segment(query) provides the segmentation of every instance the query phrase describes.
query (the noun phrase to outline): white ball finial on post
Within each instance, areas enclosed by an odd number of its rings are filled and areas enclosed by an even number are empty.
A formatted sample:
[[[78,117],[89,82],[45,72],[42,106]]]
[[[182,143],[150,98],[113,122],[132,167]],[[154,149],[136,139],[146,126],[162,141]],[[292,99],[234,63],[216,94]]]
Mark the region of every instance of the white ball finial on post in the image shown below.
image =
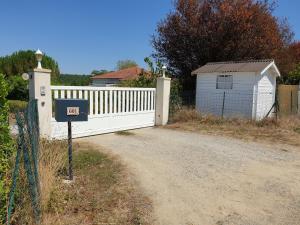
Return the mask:
[[[36,58],[38,62],[37,70],[38,69],[42,69],[42,67],[41,62],[43,57],[43,53],[38,49],[35,53]]]

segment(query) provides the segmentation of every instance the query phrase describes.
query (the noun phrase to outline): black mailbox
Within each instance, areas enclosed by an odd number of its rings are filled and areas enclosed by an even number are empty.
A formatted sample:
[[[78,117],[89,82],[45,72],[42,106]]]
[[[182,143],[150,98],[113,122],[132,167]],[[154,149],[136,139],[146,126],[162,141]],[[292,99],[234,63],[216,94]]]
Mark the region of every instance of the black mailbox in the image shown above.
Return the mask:
[[[55,102],[55,118],[57,122],[80,121],[88,121],[88,100],[74,99],[56,99]]]

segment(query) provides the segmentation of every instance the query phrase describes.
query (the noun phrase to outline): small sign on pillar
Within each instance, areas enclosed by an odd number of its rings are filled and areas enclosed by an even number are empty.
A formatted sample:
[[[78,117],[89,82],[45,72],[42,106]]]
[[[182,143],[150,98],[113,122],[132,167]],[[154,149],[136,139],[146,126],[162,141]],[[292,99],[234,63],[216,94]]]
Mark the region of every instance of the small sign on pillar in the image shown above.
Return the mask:
[[[69,172],[69,180],[72,181],[73,179],[72,158],[72,122],[88,121],[88,100],[70,99],[56,99],[55,102],[55,118],[57,122],[67,122],[68,124],[68,146]]]

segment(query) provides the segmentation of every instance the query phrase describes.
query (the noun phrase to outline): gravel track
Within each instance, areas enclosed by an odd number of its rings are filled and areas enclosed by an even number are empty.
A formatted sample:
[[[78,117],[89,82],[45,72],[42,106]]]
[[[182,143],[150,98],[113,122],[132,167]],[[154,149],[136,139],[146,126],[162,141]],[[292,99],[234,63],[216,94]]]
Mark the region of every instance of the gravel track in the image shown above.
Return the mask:
[[[162,225],[277,225],[295,225],[300,224],[300,150],[290,146],[270,145],[242,141],[232,138],[199,134],[159,128],[149,128],[131,131],[134,135],[127,136],[114,134],[103,135],[79,139],[79,141],[89,142],[103,147],[113,154],[119,155],[133,173],[140,185],[149,197],[153,200],[154,214],[157,224]]]

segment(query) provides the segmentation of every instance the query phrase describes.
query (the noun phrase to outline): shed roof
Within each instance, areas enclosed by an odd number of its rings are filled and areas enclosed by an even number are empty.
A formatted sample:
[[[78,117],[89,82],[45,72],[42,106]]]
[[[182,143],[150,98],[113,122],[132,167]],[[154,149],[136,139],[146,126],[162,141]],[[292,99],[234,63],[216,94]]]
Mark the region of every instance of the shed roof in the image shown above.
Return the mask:
[[[193,71],[192,74],[193,75],[204,73],[212,73],[219,72],[217,73],[237,72],[263,72],[267,69],[273,66],[279,77],[280,75],[278,68],[277,68],[273,59],[265,59],[263,60],[258,60],[238,61],[218,62],[211,62]]]
[[[143,69],[136,66],[137,67],[132,67],[124,69],[117,71],[107,73],[103,74],[96,75],[91,78],[93,79],[121,79],[119,80],[133,79],[137,78],[143,71]]]

